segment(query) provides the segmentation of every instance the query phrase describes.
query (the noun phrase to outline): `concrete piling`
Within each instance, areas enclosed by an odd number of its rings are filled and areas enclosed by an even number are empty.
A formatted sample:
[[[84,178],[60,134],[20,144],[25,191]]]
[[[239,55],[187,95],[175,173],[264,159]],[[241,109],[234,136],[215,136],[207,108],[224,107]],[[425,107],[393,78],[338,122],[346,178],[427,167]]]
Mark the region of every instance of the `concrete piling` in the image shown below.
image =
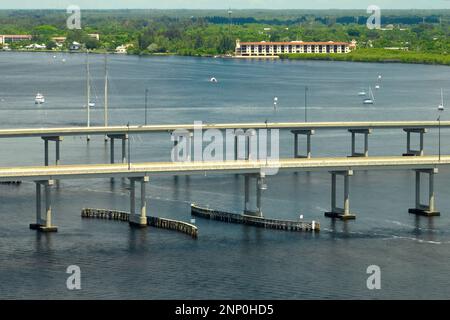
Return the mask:
[[[419,215],[431,217],[429,216],[440,216],[440,212],[436,211],[435,204],[434,180],[434,176],[438,173],[438,168],[432,169],[419,169],[415,170],[415,207],[408,210],[409,213]],[[421,204],[421,174],[427,174],[429,178],[428,191],[428,204]]]
[[[51,193],[50,189],[54,182],[52,179],[47,181],[35,181],[36,187],[36,223],[30,225],[30,229],[37,230],[43,232],[57,232],[57,227],[52,225],[52,210]],[[42,193],[41,186],[44,186],[45,204],[45,218],[42,217],[42,200],[41,202],[42,197],[41,193]]]
[[[311,149],[311,136],[315,134],[315,130],[307,129],[309,130],[291,130],[291,132],[294,136],[294,158],[311,158],[312,154]],[[299,135],[305,135],[306,137],[306,155],[301,155],[299,152]]]
[[[351,157],[368,157],[369,153],[368,152],[368,135],[372,133],[372,129],[350,129],[348,130],[351,134]],[[364,136],[364,150],[362,153],[356,151],[356,134],[363,134]]]
[[[428,132],[426,128],[404,128],[406,129],[402,129],[407,133],[407,138],[406,153],[403,154],[403,156],[423,156],[424,154],[424,134]],[[419,149],[415,150],[411,148],[411,133],[418,133],[419,135]]]
[[[356,216],[350,213],[350,205],[349,196],[350,192],[349,177],[353,175],[353,170],[349,170],[345,171],[334,171],[330,172],[331,174],[331,212],[325,212],[325,216],[331,218],[337,218],[343,220],[352,220],[356,218]],[[337,184],[337,175],[343,176],[344,180],[344,207],[342,208],[338,207],[336,203],[337,203],[336,198],[337,188],[336,184]]]

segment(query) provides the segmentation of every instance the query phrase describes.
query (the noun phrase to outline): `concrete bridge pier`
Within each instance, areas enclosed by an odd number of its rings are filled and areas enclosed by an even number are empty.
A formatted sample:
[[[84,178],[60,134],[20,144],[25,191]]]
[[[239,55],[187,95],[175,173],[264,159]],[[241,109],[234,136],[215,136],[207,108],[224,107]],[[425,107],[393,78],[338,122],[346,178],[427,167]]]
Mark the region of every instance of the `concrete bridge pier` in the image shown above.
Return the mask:
[[[30,229],[39,231],[44,232],[57,232],[57,227],[52,225],[52,214],[51,195],[50,188],[54,183],[53,179],[46,181],[35,181],[36,187],[36,223],[30,225]],[[44,186],[45,201],[46,215],[44,219],[42,216],[42,200],[41,202],[42,194],[42,186]]]
[[[348,130],[351,134],[351,157],[368,157],[368,135],[372,133],[373,129],[350,129]],[[361,154],[361,152],[356,152],[356,134],[363,134],[364,136],[364,150]]]
[[[268,187],[265,186],[265,175],[262,173],[257,175],[253,174],[248,174],[244,175],[244,181],[245,185],[244,190],[244,214],[259,217],[263,217],[261,206],[262,190],[264,190]],[[250,181],[253,177],[256,181],[256,205],[255,203],[256,208],[252,211],[250,200]]]
[[[146,185],[149,181],[149,176],[144,176],[146,177],[130,178],[130,215],[129,222],[130,226],[143,227],[147,227],[147,221],[146,210],[147,206],[146,199]],[[136,207],[135,186],[135,182],[140,182],[141,188],[141,200],[140,211],[138,215],[136,212]]]
[[[343,220],[352,220],[357,219],[355,215],[350,213],[349,192],[350,191],[349,186],[349,177],[353,175],[353,170],[348,170],[346,171],[334,171],[330,172],[332,177],[331,196],[331,212],[325,212],[325,216],[331,218],[337,218]],[[337,176],[340,175],[344,177],[344,208],[337,207],[336,200],[337,186],[336,188]]]
[[[291,133],[294,134],[294,157],[297,158],[311,158],[311,136],[315,134],[315,130],[291,130]],[[306,141],[307,151],[306,155],[303,155],[299,154],[299,135],[305,135],[306,137]]]
[[[423,156],[424,154],[424,134],[428,132],[426,128],[404,128],[406,129],[402,129],[407,133],[407,149],[406,153],[403,154],[403,156]],[[415,150],[411,149],[411,133],[418,133],[419,135],[420,142],[419,143],[419,150]]]
[[[49,141],[54,141],[55,143],[55,157],[56,165],[59,165],[61,157],[60,156],[60,144],[63,140],[63,137],[59,136],[45,136],[41,139],[44,140],[44,164],[45,166],[49,166]]]
[[[126,163],[127,156],[126,147],[126,143],[128,139],[128,134],[111,134],[106,136],[111,140],[110,143],[110,163],[113,164],[115,163],[115,140],[121,140],[122,142],[122,163]]]
[[[415,208],[409,209],[409,213],[419,215],[431,217],[429,216],[440,216],[440,212],[436,211],[435,204],[434,179],[434,175],[438,173],[438,168],[432,169],[421,169],[415,170]],[[422,172],[424,174],[428,174],[429,178],[429,200],[428,205],[421,204],[421,176]]]

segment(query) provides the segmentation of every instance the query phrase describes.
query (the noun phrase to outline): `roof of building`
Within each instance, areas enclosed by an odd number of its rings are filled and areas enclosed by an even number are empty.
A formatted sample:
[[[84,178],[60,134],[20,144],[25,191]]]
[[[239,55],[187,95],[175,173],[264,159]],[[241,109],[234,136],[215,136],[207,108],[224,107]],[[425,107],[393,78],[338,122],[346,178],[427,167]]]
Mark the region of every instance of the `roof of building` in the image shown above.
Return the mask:
[[[332,41],[326,42],[307,42],[301,41],[281,42],[267,42],[263,41],[261,42],[240,42],[241,45],[349,45],[352,43],[346,42],[336,42]]]
[[[0,37],[8,37],[23,38],[30,38],[33,36],[31,35],[0,35]]]

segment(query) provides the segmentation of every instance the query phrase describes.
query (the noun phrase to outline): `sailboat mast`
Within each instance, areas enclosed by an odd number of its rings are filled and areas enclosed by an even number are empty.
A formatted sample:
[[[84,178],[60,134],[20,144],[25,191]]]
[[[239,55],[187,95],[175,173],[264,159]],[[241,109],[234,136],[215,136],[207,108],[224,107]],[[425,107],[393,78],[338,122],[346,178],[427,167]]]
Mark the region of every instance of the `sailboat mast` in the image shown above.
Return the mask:
[[[107,64],[108,62],[107,57],[107,53],[105,53],[105,63],[104,67],[105,77],[104,98],[104,126],[107,127],[108,125],[108,68]],[[108,137],[106,133],[104,139],[106,143],[108,141]]]
[[[105,79],[104,98],[104,126],[107,127],[108,125],[108,67],[107,65],[108,61],[107,54],[105,54]]]
[[[87,100],[86,104],[87,108],[87,127],[90,127],[90,98],[91,94],[90,81],[90,71],[89,56],[89,52],[87,49],[86,54],[86,72],[87,80],[86,78],[87,94]],[[88,142],[90,140],[90,136],[88,134],[87,138]]]

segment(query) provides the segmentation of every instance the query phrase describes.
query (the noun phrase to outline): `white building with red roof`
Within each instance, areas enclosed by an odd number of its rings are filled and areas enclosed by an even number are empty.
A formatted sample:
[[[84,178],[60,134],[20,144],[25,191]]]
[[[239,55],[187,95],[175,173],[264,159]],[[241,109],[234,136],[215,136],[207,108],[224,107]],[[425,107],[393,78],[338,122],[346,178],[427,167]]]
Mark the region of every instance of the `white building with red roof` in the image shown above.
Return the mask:
[[[258,42],[242,42],[238,39],[236,43],[235,55],[241,57],[252,57],[277,56],[281,54],[315,54],[348,53],[356,48],[356,41],[348,42],[336,42],[332,41],[324,42],[306,42],[302,41],[280,42],[268,42],[264,41]]]

